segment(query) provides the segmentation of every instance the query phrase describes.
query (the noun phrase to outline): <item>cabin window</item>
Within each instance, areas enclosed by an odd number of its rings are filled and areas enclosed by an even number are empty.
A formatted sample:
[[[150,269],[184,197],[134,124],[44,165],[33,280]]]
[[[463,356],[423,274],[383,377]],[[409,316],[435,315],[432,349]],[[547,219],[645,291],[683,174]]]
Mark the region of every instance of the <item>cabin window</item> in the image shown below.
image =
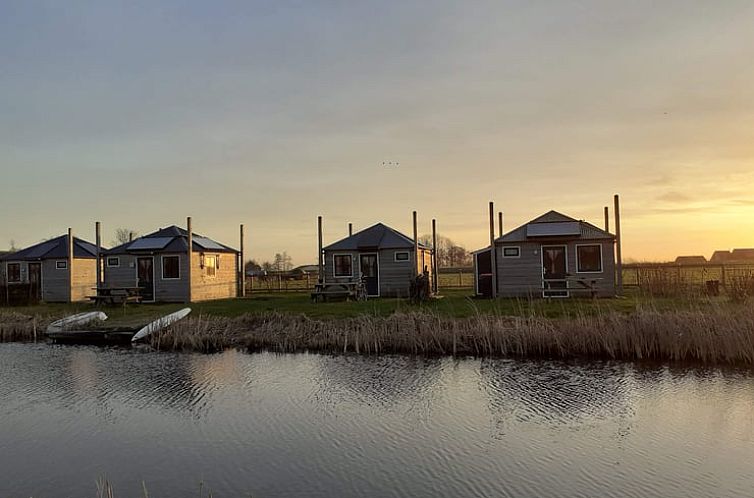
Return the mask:
[[[20,263],[7,263],[7,279],[8,283],[17,283],[21,282],[21,272]]]
[[[352,261],[352,257],[348,254],[343,255],[333,255],[334,269],[334,277],[353,277]]]
[[[215,277],[217,269],[217,256],[211,255],[213,256],[205,256],[204,260],[205,264],[206,275],[209,277]]]
[[[410,253],[407,251],[404,251],[400,252],[396,252],[394,256],[394,261],[397,262],[402,262],[409,261],[410,259]]]
[[[602,272],[602,254],[601,245],[597,244],[593,245],[577,245],[577,272],[582,273],[597,273]]]
[[[56,261],[55,264],[56,269],[60,270],[64,270],[67,269],[67,261],[63,260],[58,260],[60,261]]]
[[[504,258],[519,258],[520,256],[520,247],[516,246],[510,246],[508,247],[503,247],[503,252],[502,254]]]
[[[178,255],[174,256],[162,256],[162,279],[180,279],[180,271],[179,266],[180,259]]]
[[[106,261],[107,267],[119,267],[120,265],[119,257],[108,257]]]

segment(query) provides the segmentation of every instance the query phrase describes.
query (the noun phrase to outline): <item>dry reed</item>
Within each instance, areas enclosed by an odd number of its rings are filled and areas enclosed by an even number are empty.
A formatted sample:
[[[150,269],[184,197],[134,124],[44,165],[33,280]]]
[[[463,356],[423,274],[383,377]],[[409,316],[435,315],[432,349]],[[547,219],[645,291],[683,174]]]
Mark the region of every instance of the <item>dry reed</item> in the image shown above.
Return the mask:
[[[754,310],[749,307],[729,307],[719,306],[679,311],[658,311],[650,306],[628,314],[609,311],[594,313],[579,312],[574,317],[548,318],[533,314],[518,316],[479,314],[470,318],[449,318],[426,312],[397,313],[387,317],[366,316],[343,319],[315,320],[302,315],[271,313],[259,315],[246,314],[237,318],[197,317],[187,319],[152,337],[151,344],[157,349],[212,352],[227,348],[238,348],[250,351],[267,350],[282,352],[310,351],[366,354],[399,353],[419,355],[455,355],[570,358],[583,357],[640,360],[698,361],[707,363],[754,364]]]

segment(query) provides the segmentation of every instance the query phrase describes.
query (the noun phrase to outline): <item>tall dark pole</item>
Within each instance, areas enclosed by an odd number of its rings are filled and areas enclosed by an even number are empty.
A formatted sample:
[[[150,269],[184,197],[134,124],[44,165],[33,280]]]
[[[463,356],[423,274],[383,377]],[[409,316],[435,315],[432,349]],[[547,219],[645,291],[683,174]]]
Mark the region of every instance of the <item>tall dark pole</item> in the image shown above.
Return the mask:
[[[239,235],[240,239],[239,252],[240,252],[239,257],[240,261],[239,264],[240,286],[240,296],[245,297],[246,293],[245,282],[246,278],[245,271],[245,262],[244,239],[244,225],[240,223],[240,230]]]
[[[417,212],[413,210],[413,236],[415,265],[414,266],[414,277],[418,276],[424,268],[419,269],[419,264],[418,257],[419,253],[418,248],[418,235],[417,216]]]
[[[318,216],[318,265],[319,273],[318,277],[319,283],[324,283],[324,276],[323,253],[323,221],[322,216]]]
[[[491,200],[489,203],[489,228],[490,242],[491,280],[491,294],[492,298],[497,298],[497,271],[496,260],[494,215],[494,204]]]
[[[192,279],[193,263],[192,259],[193,253],[193,242],[192,219],[191,217],[187,217],[187,233],[188,231],[187,240],[187,258],[188,262],[187,267],[187,301],[189,304],[192,300]]]
[[[617,294],[622,296],[623,292],[622,258],[621,235],[621,229],[620,206],[619,195],[615,193],[614,198],[615,233],[616,239],[616,278]]]
[[[101,252],[101,225],[98,220],[95,224],[96,248],[96,284],[98,290],[102,287],[102,275]]]
[[[438,291],[438,277],[437,254],[437,240],[436,219],[432,219],[432,224],[432,278],[433,292],[436,294]]]
[[[68,303],[73,302],[73,277],[74,247],[74,240],[72,228],[68,227],[67,250],[68,290]]]

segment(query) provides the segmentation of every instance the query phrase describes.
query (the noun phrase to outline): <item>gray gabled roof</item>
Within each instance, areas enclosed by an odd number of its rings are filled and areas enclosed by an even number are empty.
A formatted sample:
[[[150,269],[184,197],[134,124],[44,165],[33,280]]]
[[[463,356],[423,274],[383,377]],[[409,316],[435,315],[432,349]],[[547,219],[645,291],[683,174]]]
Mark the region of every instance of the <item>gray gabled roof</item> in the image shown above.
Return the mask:
[[[327,246],[322,250],[333,251],[350,251],[371,250],[394,249],[412,249],[414,245],[413,239],[381,223],[377,224]],[[430,249],[428,247],[420,243],[419,247],[425,249]]]
[[[153,252],[176,253],[186,252],[188,248],[188,231],[180,227],[174,225],[159,230],[115,247],[106,252],[109,255],[133,253]],[[230,247],[203,236],[193,233],[192,238],[193,248],[193,252],[231,252],[235,253],[239,252]]]
[[[16,252],[1,256],[0,260],[36,261],[46,259],[62,259],[67,258],[68,253],[67,248],[68,235],[64,235],[36,244]],[[74,258],[92,259],[96,258],[96,245],[74,236]]]
[[[611,240],[615,239],[614,235],[591,224],[582,220],[578,220],[553,210],[542,215],[496,239],[495,243],[523,242],[535,240],[550,239]]]

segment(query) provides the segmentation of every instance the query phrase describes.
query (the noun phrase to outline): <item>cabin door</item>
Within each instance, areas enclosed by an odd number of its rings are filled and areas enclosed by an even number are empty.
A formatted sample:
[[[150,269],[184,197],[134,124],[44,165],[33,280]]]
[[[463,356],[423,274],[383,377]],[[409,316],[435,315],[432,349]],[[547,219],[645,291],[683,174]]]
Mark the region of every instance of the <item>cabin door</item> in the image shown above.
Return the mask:
[[[28,263],[29,291],[29,298],[33,301],[37,301],[41,300],[42,294],[42,274],[41,263]]]
[[[488,298],[492,297],[492,274],[491,251],[487,250],[475,254],[476,288],[476,294]]]
[[[379,279],[378,256],[377,254],[360,254],[360,263],[361,275],[366,287],[366,289],[368,296],[379,296]]]
[[[140,294],[142,301],[149,302],[154,301],[154,261],[152,257],[138,257],[136,261],[137,269],[137,286],[140,287]]]
[[[566,278],[567,274],[567,251],[566,246],[542,246],[541,250],[543,270],[543,297],[568,297],[569,295]]]

